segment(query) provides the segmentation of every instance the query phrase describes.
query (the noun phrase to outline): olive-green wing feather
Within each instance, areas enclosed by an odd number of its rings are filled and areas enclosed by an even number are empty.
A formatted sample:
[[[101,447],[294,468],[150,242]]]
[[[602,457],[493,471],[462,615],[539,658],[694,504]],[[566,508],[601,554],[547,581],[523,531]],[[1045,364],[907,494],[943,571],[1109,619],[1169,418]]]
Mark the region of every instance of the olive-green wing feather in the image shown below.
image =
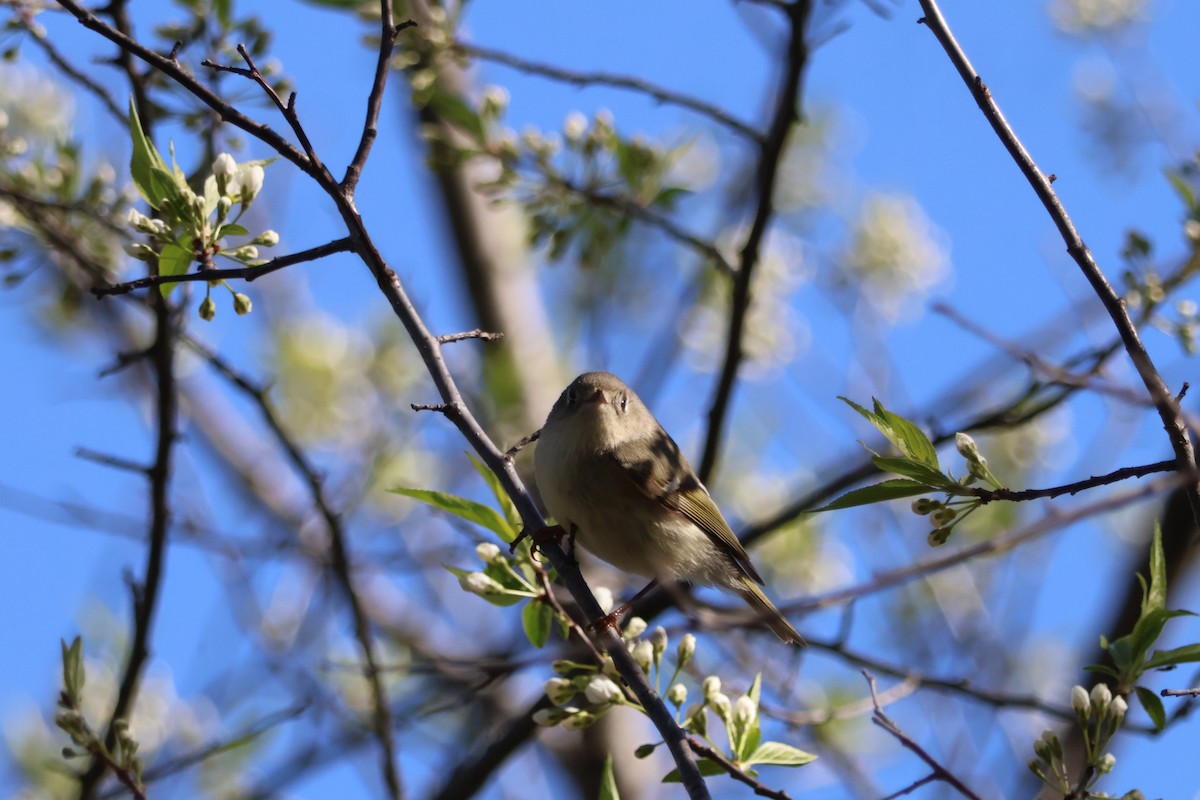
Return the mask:
[[[635,445],[621,445],[609,455],[621,467],[622,471],[646,496],[683,515],[708,535],[721,550],[727,553],[738,567],[748,576],[760,584],[765,583],[750,560],[746,551],[725,520],[717,506],[671,437],[660,428],[656,436]]]

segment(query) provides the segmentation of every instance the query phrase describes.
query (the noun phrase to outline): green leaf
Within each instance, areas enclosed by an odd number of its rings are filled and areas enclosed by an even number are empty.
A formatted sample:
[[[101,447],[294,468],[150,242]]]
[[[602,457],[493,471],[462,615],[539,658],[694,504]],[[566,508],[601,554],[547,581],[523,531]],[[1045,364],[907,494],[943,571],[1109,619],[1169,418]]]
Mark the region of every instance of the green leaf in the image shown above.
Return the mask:
[[[388,491],[415,499],[493,531],[506,542],[511,541],[515,536],[507,522],[500,514],[493,509],[480,503],[447,492],[399,487]]]
[[[845,397],[838,397],[874,425],[904,456],[932,468],[937,471],[939,466],[935,448],[928,438],[916,424],[886,409],[876,398],[872,398],[875,411],[870,411]]]
[[[717,762],[707,758],[699,758],[696,763],[701,775],[708,777],[726,774],[726,770]],[[681,777],[677,768],[666,775],[661,782],[666,783],[677,783],[681,782]]]
[[[1185,203],[1189,211],[1196,209],[1196,200],[1191,187],[1185,179],[1176,172],[1170,171],[1165,174],[1169,182],[1179,196]]]
[[[1176,664],[1196,662],[1200,661],[1200,642],[1165,651],[1156,650],[1143,666],[1145,670],[1155,669]]]
[[[746,767],[752,764],[761,764],[797,767],[816,760],[817,756],[784,743],[772,741],[768,741],[759,746],[743,763]]]
[[[871,486],[863,487],[845,493],[828,504],[814,510],[819,511],[836,510],[925,494],[935,489],[931,486],[925,483],[907,478],[895,478]]]
[[[606,754],[605,760],[600,783],[598,795],[598,800],[620,800],[619,794],[613,769],[613,760],[611,754]]]
[[[932,487],[947,489],[957,484],[937,469],[917,460],[907,457],[893,457],[875,456],[872,460],[876,467],[885,472],[895,473],[914,479]]]
[[[503,541],[511,542],[521,528],[523,523],[514,503],[504,488],[498,476],[481,461],[468,452],[468,457],[475,469],[487,483],[511,527],[512,535]]]
[[[151,171],[156,168],[166,172],[166,166],[153,144],[145,136],[135,104],[131,95],[129,102],[129,122],[132,147],[130,167],[132,180],[142,197],[153,207],[157,208],[157,196],[151,178]]]
[[[888,427],[892,432],[891,438],[905,455],[936,469],[939,465],[936,450],[932,443],[920,428],[914,423],[903,417],[885,409],[877,399],[873,398],[875,413]]]
[[[77,635],[69,647],[64,640],[60,640],[63,668],[63,686],[67,694],[78,704],[85,677],[82,659],[82,638]]]
[[[427,104],[428,108],[448,122],[470,135],[478,142],[483,142],[486,138],[483,122],[477,112],[473,109],[458,95],[437,87],[432,94]]]
[[[1146,712],[1157,729],[1161,731],[1165,726],[1166,720],[1165,710],[1159,696],[1152,691],[1144,687],[1139,686],[1135,688],[1137,696]]]
[[[527,637],[534,646],[540,649],[545,645],[553,622],[553,611],[549,604],[538,599],[532,599],[524,608],[522,614],[522,623]]]
[[[174,241],[163,246],[158,258],[158,270],[160,275],[169,276],[185,274],[193,260],[193,253],[190,247],[185,248]],[[161,294],[166,297],[177,287],[179,283],[164,283],[159,286]]]
[[[220,238],[226,236],[244,236],[249,234],[248,229],[241,225],[236,223],[228,223],[220,227],[213,238]]]
[[[1149,564],[1149,587],[1143,598],[1141,614],[1144,617],[1149,609],[1164,609],[1166,605],[1167,590],[1165,558],[1162,545],[1161,528],[1157,523],[1153,533]]]

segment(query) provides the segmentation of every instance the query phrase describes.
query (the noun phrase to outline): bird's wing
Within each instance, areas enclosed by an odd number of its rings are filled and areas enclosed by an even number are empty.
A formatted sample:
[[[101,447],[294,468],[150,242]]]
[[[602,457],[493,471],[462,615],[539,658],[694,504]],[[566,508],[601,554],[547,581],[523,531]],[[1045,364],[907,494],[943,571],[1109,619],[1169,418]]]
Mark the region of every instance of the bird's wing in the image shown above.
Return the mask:
[[[622,474],[636,485],[643,494],[669,509],[681,514],[698,527],[748,576],[760,584],[765,583],[751,562],[748,554],[724,518],[719,509],[671,437],[660,429],[650,442],[649,457],[645,457],[646,448],[635,448],[627,445],[618,447],[607,456],[611,462],[619,466]]]

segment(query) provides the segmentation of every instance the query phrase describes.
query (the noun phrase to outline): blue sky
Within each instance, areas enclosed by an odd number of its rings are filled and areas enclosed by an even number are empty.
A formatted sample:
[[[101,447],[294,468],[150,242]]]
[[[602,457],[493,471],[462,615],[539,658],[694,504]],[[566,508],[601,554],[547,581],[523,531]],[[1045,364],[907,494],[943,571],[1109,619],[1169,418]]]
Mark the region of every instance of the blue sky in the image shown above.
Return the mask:
[[[901,2],[887,20],[850,1],[828,14],[823,30],[835,33],[816,50],[805,83],[805,109],[836,122],[835,155],[848,204],[874,190],[910,194],[947,239],[953,276],[919,303],[941,300],[1000,336],[1017,337],[1048,316],[1093,300],[1044,211],[996,139],[930,32],[916,23],[917,3]],[[1195,103],[1200,91],[1194,45],[1200,6],[1183,2],[1153,2],[1131,41],[1085,42],[1057,32],[1041,2],[946,2],[943,10],[969,55],[1041,168],[1059,175],[1055,187],[1100,264],[1114,281],[1119,273],[1118,251],[1129,227],[1158,242],[1167,264],[1183,254],[1179,203],[1159,172],[1189,154],[1200,139]],[[27,309],[39,301],[26,287],[0,293],[0,362],[10,377],[0,399],[0,448],[10,455],[0,473],[0,591],[10,655],[0,662],[0,719],[9,719],[33,703],[47,707],[57,682],[58,642],[84,624],[94,599],[127,613],[121,570],[140,568],[139,523],[117,521],[118,536],[46,519],[39,510],[48,498],[136,516],[145,505],[142,482],[73,457],[76,447],[143,457],[151,451],[145,420],[95,377],[111,355],[83,340],[63,348],[28,323]],[[752,4],[673,2],[588,4],[474,0],[467,18],[469,34],[477,43],[578,70],[600,69],[636,75],[723,106],[743,119],[761,122],[768,100],[745,87],[762,87],[771,65],[758,38],[770,40],[772,11]],[[394,82],[374,157],[358,192],[357,203],[427,318],[441,331],[472,327],[441,267],[448,253],[400,94]],[[273,51],[299,92],[299,109],[315,146],[337,173],[353,151],[364,102],[362,87],[375,57],[359,45],[363,27],[352,19],[301,4],[261,3],[264,15],[276,32]],[[629,93],[577,89],[485,64],[481,78],[510,88],[510,123],[556,129],[570,110],[612,109],[621,130],[683,136],[712,129],[706,121]],[[1162,122],[1168,144],[1153,140],[1135,150],[1131,168],[1114,175],[1091,156],[1075,86],[1079,83],[1164,87],[1177,114]],[[947,390],[992,349],[944,320],[927,315],[885,332],[895,368],[893,391],[914,406]],[[1071,532],[1045,568],[1049,580],[1031,622],[1038,633],[1077,642],[1095,635],[1061,610],[1065,603],[1104,598],[1103,569],[1120,545],[1095,539],[1093,531]],[[211,626],[218,592],[206,554],[185,547],[174,553],[155,641],[160,660],[185,666],[208,654],[196,634]],[[1109,790],[1138,785],[1150,797],[1197,797],[1200,769],[1183,767],[1195,736],[1185,723],[1158,743],[1129,736],[1118,751],[1118,770]],[[285,240],[278,252],[312,246],[338,236],[338,221],[326,203],[282,163],[268,170],[268,198]],[[1120,463],[1109,463],[1094,440],[1113,428],[1112,409],[1084,403],[1071,419],[1075,459],[1064,466],[1079,476],[1168,455],[1157,420],[1136,421]],[[308,293],[345,321],[362,318],[364,302],[380,305],[366,272],[340,259],[303,267]],[[835,460],[862,431],[834,399],[846,377],[816,373],[808,390],[831,428],[813,434],[813,467]],[[797,300],[823,358],[836,362],[851,345],[851,335],[818,295]],[[125,136],[103,113],[82,99],[76,117],[117,165],[127,159]],[[1172,388],[1195,377],[1194,362],[1164,335],[1148,330],[1146,341]],[[50,35],[83,63],[96,46],[89,34],[67,18],[47,18]],[[233,345],[244,334],[228,313],[210,330],[213,342]],[[303,795],[322,796],[353,770],[347,767],[316,778]],[[174,677],[181,692],[197,690],[204,677],[183,667]],[[692,405],[664,422],[684,431],[703,410]],[[895,708],[900,721],[922,713],[916,704]],[[881,390],[861,376],[853,388],[869,393]],[[1190,641],[1185,621],[1171,635]],[[252,143],[246,157],[268,155]],[[279,125],[265,109],[254,113]]]

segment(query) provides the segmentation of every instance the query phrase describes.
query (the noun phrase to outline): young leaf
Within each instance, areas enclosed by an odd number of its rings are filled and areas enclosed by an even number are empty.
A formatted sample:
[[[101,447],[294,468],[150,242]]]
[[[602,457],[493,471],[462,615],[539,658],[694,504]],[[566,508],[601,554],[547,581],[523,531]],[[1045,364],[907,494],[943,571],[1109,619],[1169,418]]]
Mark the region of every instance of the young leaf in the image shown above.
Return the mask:
[[[1157,729],[1161,731],[1165,727],[1166,721],[1165,710],[1159,696],[1152,691],[1144,687],[1139,686],[1135,688],[1137,696],[1146,712]]]
[[[1149,587],[1143,598],[1142,613],[1143,618],[1150,609],[1165,609],[1167,593],[1165,558],[1162,545],[1161,528],[1156,524],[1153,534],[1149,565]]]
[[[151,171],[156,168],[166,171],[166,166],[154,146],[144,134],[134,101],[131,95],[129,103],[129,120],[132,149],[130,166],[132,179],[139,193],[151,206],[157,208],[158,197],[153,188],[151,177]]]
[[[761,764],[797,767],[809,763],[817,759],[817,756],[781,742],[769,741],[759,746],[755,752],[743,763],[748,766],[752,764]]]
[[[522,528],[522,521],[513,501],[505,490],[497,475],[472,454],[468,453],[468,457],[475,469],[487,483],[514,532]],[[504,541],[512,541],[508,539]]]
[[[85,677],[82,661],[82,638],[77,635],[69,647],[64,640],[60,640],[62,653],[63,673],[63,683],[65,692],[78,704]]]
[[[540,649],[546,644],[553,620],[553,612],[549,604],[533,598],[524,608],[522,614],[522,621],[525,633],[531,644]]]
[[[875,413],[892,431],[893,440],[905,455],[938,470],[939,465],[936,450],[930,440],[918,426],[905,418],[886,410],[878,400],[873,398]]]
[[[1157,650],[1152,655],[1145,663],[1143,669],[1148,670],[1184,663],[1200,662],[1200,644],[1192,644],[1165,651]]]
[[[515,538],[516,534],[503,517],[493,509],[480,503],[445,492],[399,487],[388,491],[415,499],[493,531],[505,542],[510,542]]]
[[[429,109],[481,143],[486,137],[483,123],[478,113],[470,107],[455,93],[439,88],[434,90],[427,104]]]
[[[613,769],[613,760],[611,754],[606,754],[598,795],[598,800],[620,800],[619,794]]]
[[[938,462],[935,448],[922,431],[912,422],[885,409],[877,399],[873,398],[875,411],[870,411],[845,397],[838,397],[874,425],[904,456],[927,466],[938,472]]]
[[[875,456],[872,460],[876,467],[882,471],[896,473],[916,480],[933,487],[949,488],[955,484],[952,480],[934,467],[917,460],[907,457],[891,457]]]
[[[185,274],[193,259],[193,254],[190,248],[186,248],[175,242],[170,242],[163,246],[158,258],[158,270],[160,275],[169,276]],[[179,283],[164,283],[159,286],[161,294],[166,297],[177,287]]]
[[[887,479],[877,484],[852,490],[840,496],[828,504],[817,509],[815,511],[837,510],[857,506],[865,505],[924,494],[935,491],[935,488],[925,483],[907,478]]]

